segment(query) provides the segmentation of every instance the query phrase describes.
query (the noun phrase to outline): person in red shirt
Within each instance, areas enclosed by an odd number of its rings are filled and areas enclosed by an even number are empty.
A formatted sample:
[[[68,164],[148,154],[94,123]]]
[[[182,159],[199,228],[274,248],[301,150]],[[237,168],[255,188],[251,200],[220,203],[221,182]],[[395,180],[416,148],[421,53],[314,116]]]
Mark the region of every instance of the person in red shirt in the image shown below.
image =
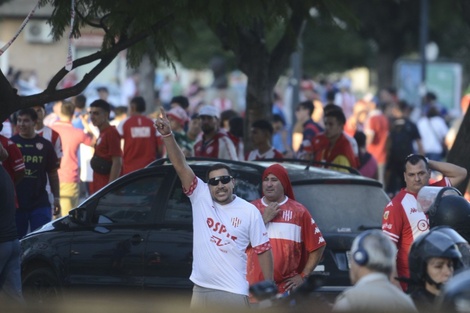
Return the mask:
[[[384,186],[385,182],[385,172],[387,157],[387,140],[389,133],[389,120],[377,106],[374,102],[368,102],[368,111],[369,109],[368,117],[365,124],[364,131],[366,138],[366,150],[377,160],[378,166],[378,179]]]
[[[214,158],[234,160],[238,160],[234,144],[224,131],[219,129],[219,114],[218,109],[210,105],[206,105],[201,108],[199,112],[199,118],[201,121],[201,127],[203,134],[200,138],[198,138],[194,146],[194,153],[196,157]]]
[[[312,143],[314,154],[314,160],[323,162],[332,163],[349,167],[357,168],[357,161],[351,145],[349,141],[343,133],[343,128],[346,120],[343,112],[339,109],[333,109],[326,111],[324,120],[325,126],[325,132],[318,135],[313,138]],[[338,167],[328,166],[328,168],[340,171],[348,171]]]
[[[63,156],[61,160],[61,165],[58,171],[60,186],[60,192],[61,216],[69,215],[69,211],[78,205],[79,197],[79,185],[80,181],[79,174],[78,154],[81,143],[91,147],[95,141],[87,121],[87,115],[82,115],[81,120],[87,133],[85,133],[82,129],[76,128],[72,125],[72,121],[75,109],[75,105],[69,101],[61,101],[58,114],[59,120],[52,124],[51,128],[58,133],[62,138],[66,139],[62,143]]]
[[[384,209],[382,224],[382,230],[397,246],[398,251],[397,255],[396,270],[398,277],[409,277],[408,254],[412,243],[418,236],[429,231],[429,224],[427,215],[423,212],[418,210],[417,199],[418,192],[425,186],[429,185],[431,170],[439,171],[445,177],[430,186],[455,186],[464,180],[467,174],[466,169],[450,163],[427,160],[423,155],[413,154],[404,159],[404,176],[406,185],[387,205]],[[406,283],[401,283],[401,287],[406,291]]]
[[[16,144],[11,140],[0,134],[0,163],[5,169],[11,178],[15,186],[22,180],[25,175],[25,166],[22,153]],[[15,202],[17,208],[18,206],[18,200],[16,196],[16,189],[15,192]],[[3,125],[0,123],[0,132],[2,129]]]
[[[2,135],[0,135],[0,144],[3,148],[3,153],[0,153],[0,162],[6,170],[10,176],[15,185],[24,177],[25,173],[25,165],[23,160],[23,156],[20,150],[14,142]],[[0,123],[0,131],[2,126]]]
[[[251,127],[251,138],[253,145],[255,149],[250,152],[246,157],[246,160],[251,161],[251,160],[274,159],[283,159],[283,154],[274,148],[271,144],[273,133],[273,127],[271,123],[266,120],[258,120],[253,123]]]
[[[157,155],[162,155],[162,146],[163,146],[157,136],[153,121],[144,115],[146,108],[145,100],[141,96],[132,98],[130,105],[130,117],[124,120],[118,125],[117,129],[124,141],[123,154],[123,164],[122,173],[123,175],[139,169],[143,168],[157,158]]]
[[[306,277],[310,275],[321,259],[326,243],[320,231],[310,213],[303,205],[296,201],[288,174],[286,169],[278,163],[266,168],[262,176],[262,183],[263,197],[252,202],[260,211],[264,220],[272,248],[274,263],[274,280],[278,287],[278,292],[282,293],[300,286]],[[248,260],[247,267],[247,279],[250,285],[262,281],[264,277],[253,249],[247,249]]]
[[[95,152],[91,162],[90,161],[93,171],[93,181],[90,186],[90,194],[94,193],[106,185],[119,177],[122,165],[122,152],[120,146],[120,136],[115,127],[110,125],[109,120],[109,115],[111,111],[110,104],[104,100],[98,99],[91,103],[89,112],[91,121],[99,130],[100,133],[95,145]],[[99,160],[95,164],[94,160]]]

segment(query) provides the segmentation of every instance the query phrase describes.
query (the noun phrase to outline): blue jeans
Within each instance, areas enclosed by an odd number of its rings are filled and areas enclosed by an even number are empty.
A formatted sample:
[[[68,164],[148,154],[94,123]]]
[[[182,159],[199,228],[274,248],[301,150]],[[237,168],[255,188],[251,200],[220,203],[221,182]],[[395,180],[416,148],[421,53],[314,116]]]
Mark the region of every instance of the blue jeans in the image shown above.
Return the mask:
[[[22,303],[24,302],[22,292],[21,276],[20,253],[21,250],[19,240],[14,240],[0,243],[0,289],[3,297],[4,294],[9,299]]]
[[[28,225],[31,231],[33,231],[39,228],[52,220],[52,209],[49,205],[45,207],[39,207],[32,210],[26,210],[18,209],[16,212],[16,223],[17,227],[18,235],[20,239],[25,236],[28,232]]]

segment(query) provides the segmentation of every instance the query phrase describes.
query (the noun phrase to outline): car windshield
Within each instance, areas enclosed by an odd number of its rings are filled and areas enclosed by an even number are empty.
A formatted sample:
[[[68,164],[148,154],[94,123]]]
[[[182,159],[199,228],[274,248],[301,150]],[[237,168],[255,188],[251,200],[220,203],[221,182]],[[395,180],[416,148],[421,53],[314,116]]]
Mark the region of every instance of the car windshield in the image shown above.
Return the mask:
[[[294,192],[297,201],[305,205],[309,210],[322,232],[355,232],[371,228],[381,228],[383,210],[389,201],[389,199],[383,190],[377,187],[363,185],[345,184],[317,184],[313,185],[294,185]]]

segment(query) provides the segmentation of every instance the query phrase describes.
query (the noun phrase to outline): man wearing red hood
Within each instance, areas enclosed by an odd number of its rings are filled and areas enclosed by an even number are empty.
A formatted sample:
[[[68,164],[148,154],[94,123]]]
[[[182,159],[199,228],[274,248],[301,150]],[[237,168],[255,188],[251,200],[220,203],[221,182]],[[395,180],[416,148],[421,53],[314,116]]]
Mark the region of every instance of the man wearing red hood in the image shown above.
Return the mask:
[[[320,260],[326,244],[320,231],[309,212],[303,205],[296,201],[288,174],[285,168],[277,163],[265,169],[262,178],[263,197],[252,202],[260,211],[263,217],[271,244],[274,261],[274,279],[278,287],[278,292],[283,293],[299,286],[318,264]],[[247,251],[248,256],[247,271],[247,279],[250,285],[265,280],[253,249]]]

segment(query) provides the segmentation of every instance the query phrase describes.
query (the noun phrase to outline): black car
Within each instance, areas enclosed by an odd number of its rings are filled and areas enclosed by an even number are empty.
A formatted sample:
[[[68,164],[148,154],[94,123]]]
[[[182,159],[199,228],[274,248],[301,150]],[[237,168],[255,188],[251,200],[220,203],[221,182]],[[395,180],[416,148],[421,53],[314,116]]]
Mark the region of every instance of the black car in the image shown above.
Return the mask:
[[[189,279],[192,261],[192,214],[189,200],[184,194],[179,180],[172,165],[161,159],[148,167],[128,174],[111,183],[83,202],[67,216],[51,222],[22,239],[22,275],[25,298],[32,301],[51,296],[59,296],[63,290],[75,287],[98,288],[131,288],[138,290],[162,289],[166,290],[189,289],[193,286]],[[389,201],[379,182],[357,175],[349,174],[297,164],[284,163],[292,182],[296,199],[308,208],[323,234],[327,244],[323,258],[313,273],[322,279],[321,291],[337,294],[350,284],[348,254],[354,237],[363,230],[380,227],[383,209]],[[259,198],[261,193],[261,175],[270,162],[245,162],[223,161],[231,166],[235,180],[235,194],[249,201]],[[208,168],[219,160],[193,160],[188,161],[196,175],[204,179]]]

